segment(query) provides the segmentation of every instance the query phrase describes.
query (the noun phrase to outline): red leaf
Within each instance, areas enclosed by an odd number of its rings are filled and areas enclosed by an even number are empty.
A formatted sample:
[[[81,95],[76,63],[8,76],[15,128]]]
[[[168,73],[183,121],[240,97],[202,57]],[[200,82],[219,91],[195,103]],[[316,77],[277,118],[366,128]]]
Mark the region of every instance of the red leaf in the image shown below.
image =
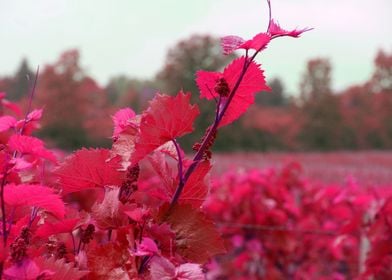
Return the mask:
[[[9,100],[2,98],[0,98],[1,105],[2,105],[7,108],[14,112],[17,116],[21,115],[21,110],[19,106],[15,103],[9,101]]]
[[[249,106],[254,103],[254,96],[257,92],[269,90],[269,88],[266,84],[263,72],[258,64],[251,62],[251,63],[238,88],[233,99],[220,124],[220,126],[226,125],[232,122],[238,118],[244,113],[245,113]],[[241,74],[245,61],[245,57],[241,57],[233,61],[230,65],[226,67],[223,74],[226,80],[229,85],[230,89],[233,89],[238,79]]]
[[[244,113],[245,113],[249,106],[254,103],[254,95],[262,90],[266,91],[270,89],[266,84],[263,72],[258,64],[251,62],[227,110],[220,123],[220,127],[229,124],[240,117]],[[216,93],[211,91],[215,86],[218,77],[222,77],[226,80],[231,91],[234,88],[236,83],[240,76],[244,66],[245,61],[245,57],[242,57],[235,60],[225,68],[223,73],[200,71],[198,71],[196,81],[202,97],[209,99],[219,97]]]
[[[154,170],[161,180],[161,184],[157,190],[157,192],[153,191],[152,195],[157,195],[157,197],[164,200],[169,201],[173,194],[177,183],[175,176],[173,175],[173,171],[165,159],[165,155],[161,152],[155,151],[152,155],[148,157],[150,163]]]
[[[167,259],[162,257],[153,257],[151,261],[150,268],[150,272],[151,278],[152,280],[171,279],[175,279],[176,274],[175,270],[175,266]]]
[[[200,70],[196,74],[196,82],[198,86],[200,92],[200,96],[209,100],[213,99],[218,97],[218,96],[214,90],[216,83],[217,82],[219,78],[223,77],[223,74],[218,72],[212,72]]]
[[[169,224],[176,235],[176,244],[177,252],[188,260],[201,264],[206,262],[215,255],[226,252],[221,238],[212,221],[207,218],[205,214],[195,209],[190,205],[184,205],[178,204],[170,211],[169,215],[166,215],[167,211],[167,207],[163,207],[161,212],[163,217],[163,221]]]
[[[132,109],[128,108],[123,108],[125,109],[121,109],[115,113],[116,114],[112,117],[114,124],[114,128],[113,137],[118,137],[120,133],[124,131],[127,127],[129,124],[129,120],[135,117],[135,113]]]
[[[185,263],[176,268],[176,275],[177,279],[190,280],[202,280],[206,279],[204,274],[199,264],[191,263]]]
[[[205,178],[211,168],[209,161],[202,161],[196,168],[187,181],[179,200],[184,203],[189,204],[196,208],[201,206],[208,192],[208,185]],[[148,158],[153,168],[162,181],[162,183],[156,193],[152,193],[152,195],[158,194],[158,198],[168,201],[172,198],[178,184],[178,179],[173,174],[172,169],[166,161],[164,154],[160,151],[156,151]]]
[[[242,38],[238,36],[229,35],[231,36],[226,36],[221,38],[221,46],[223,50],[223,54],[227,55],[240,48],[240,46],[244,44],[245,42],[246,41]]]
[[[41,271],[49,271],[53,273],[52,275],[51,273],[49,279],[54,280],[76,280],[81,279],[90,273],[87,271],[82,271],[75,267],[73,262],[66,263],[64,259],[56,259],[52,257],[49,258],[39,257],[34,259],[38,266],[40,267]],[[41,279],[46,279],[45,277]]]
[[[253,49],[257,51],[265,49],[268,43],[270,42],[271,38],[269,34],[264,33],[260,33],[256,35],[252,38],[253,39],[247,41],[238,48],[247,49]]]
[[[16,185],[10,184],[5,186],[4,192],[4,196],[6,204],[14,207],[23,206],[33,206],[37,207],[42,208],[53,214],[59,218],[63,218],[65,213],[65,209],[64,204],[59,195],[55,194],[52,189],[44,186],[38,185],[30,185],[26,184]]]
[[[162,256],[172,256],[175,249],[175,247],[173,243],[173,240],[175,240],[175,234],[167,223],[164,223],[160,224],[152,224],[148,230],[149,234],[154,241],[159,245],[160,252]]]
[[[42,117],[43,110],[41,109],[36,109],[32,111],[28,114],[27,119],[27,121],[39,121]]]
[[[191,95],[181,92],[175,97],[159,94],[150,102],[150,107],[143,113],[140,126],[140,136],[135,147],[135,152],[131,158],[131,162],[135,164],[151,152],[168,141],[184,135],[193,131],[193,123],[199,112],[199,110],[196,105],[191,105],[189,103]]]
[[[135,264],[134,259],[129,253],[128,248],[119,245],[112,242],[104,245],[98,246],[88,251],[88,266],[91,273],[89,276],[92,279],[137,279],[134,269]],[[134,278],[130,278],[130,276],[134,276]]]
[[[105,149],[82,149],[69,156],[64,162],[55,172],[59,180],[59,183],[65,194],[93,188],[101,188],[114,185],[117,186],[121,184],[124,178],[124,172],[119,170],[121,167],[120,162],[122,160],[118,156],[109,160],[109,150]]]
[[[222,38],[221,39],[221,46],[225,55],[229,54],[238,49],[247,49],[245,50],[252,49],[258,51],[264,49],[270,41],[271,37],[269,34],[264,33],[260,33],[256,35],[251,39],[246,41],[240,37],[236,36],[226,36]]]
[[[48,237],[52,235],[63,233],[70,233],[74,230],[80,219],[76,218],[74,219],[63,220],[57,223],[51,223],[47,222],[39,227],[36,232],[36,236],[44,238]]]
[[[123,211],[123,204],[118,200],[119,194],[119,188],[114,189],[106,189],[104,200],[100,203],[94,204],[92,208],[91,213],[92,217],[96,220],[97,226],[101,229],[112,229],[117,228],[127,223],[127,218]]]
[[[132,210],[128,210],[124,211],[124,215],[125,214],[132,220],[138,223],[142,223],[145,221],[145,217],[149,214],[149,209],[141,208],[136,208]]]
[[[37,278],[40,274],[40,270],[38,266],[37,266],[35,262],[29,259],[24,259],[21,263],[15,264],[4,271],[4,275],[6,278],[4,279],[9,279],[32,280],[37,279]]]
[[[190,204],[196,208],[201,206],[205,199],[208,192],[208,185],[205,178],[211,168],[209,161],[204,161],[199,164],[195,170],[191,175],[187,181],[185,185],[182,193],[179,200],[184,203]]]
[[[136,252],[132,255],[139,256],[151,256],[157,254],[159,250],[157,245],[153,239],[147,237],[143,237],[142,241],[138,244]]]
[[[204,274],[201,269],[200,265],[192,263],[186,263],[176,267],[167,259],[162,257],[153,257],[150,263],[150,272],[152,280],[170,279],[193,280],[202,280],[206,279]]]
[[[23,135],[13,134],[8,141],[8,145],[11,150],[19,152],[22,154],[29,154],[34,156],[43,158],[49,160],[53,162],[57,162],[56,158],[53,152],[44,148],[44,142],[39,139],[35,137]]]
[[[0,119],[0,132],[2,132],[6,131],[11,128],[15,126],[16,122],[16,119],[14,117],[5,115],[7,116],[1,116]]]
[[[282,28],[280,26],[274,19],[271,19],[269,28],[268,32],[271,36],[275,37],[282,36],[288,36],[297,38],[298,37],[304,32],[312,30],[312,28],[295,29],[289,31]]]
[[[125,170],[129,167],[131,155],[134,154],[136,141],[139,134],[139,127],[138,129],[139,124],[134,122],[130,125],[115,137],[112,147],[111,153],[111,157],[121,156],[122,160],[122,165],[121,163],[122,169],[120,170]]]

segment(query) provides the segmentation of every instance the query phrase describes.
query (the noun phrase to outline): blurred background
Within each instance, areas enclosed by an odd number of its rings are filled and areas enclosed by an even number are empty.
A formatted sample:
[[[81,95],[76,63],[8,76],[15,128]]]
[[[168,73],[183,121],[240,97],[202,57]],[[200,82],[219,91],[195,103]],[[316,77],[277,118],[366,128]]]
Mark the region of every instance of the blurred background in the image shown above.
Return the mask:
[[[119,1],[115,3],[106,1],[47,0],[27,1],[0,1],[0,92],[5,92],[8,99],[26,107],[29,89],[34,79],[36,68],[40,67],[37,91],[33,101],[35,108],[45,108],[40,135],[52,145],[67,150],[88,146],[110,146],[112,127],[111,117],[119,108],[130,107],[140,114],[157,91],[175,95],[180,89],[192,92],[194,103],[198,103],[202,114],[195,127],[195,133],[183,139],[183,148],[189,151],[193,143],[199,140],[214,114],[214,107],[200,100],[194,80],[196,70],[221,70],[240,52],[230,57],[220,54],[219,36],[236,35],[247,38],[266,30],[268,17],[266,1],[258,0],[207,0],[189,1],[171,0]],[[314,27],[299,39],[285,38],[274,40],[258,58],[272,91],[257,93],[256,102],[244,116],[229,127],[221,130],[214,149],[218,151],[320,151],[343,150],[383,150],[392,148],[392,2],[388,0],[350,0],[342,1],[300,0],[296,1],[281,0],[272,2],[273,16],[286,29]]]

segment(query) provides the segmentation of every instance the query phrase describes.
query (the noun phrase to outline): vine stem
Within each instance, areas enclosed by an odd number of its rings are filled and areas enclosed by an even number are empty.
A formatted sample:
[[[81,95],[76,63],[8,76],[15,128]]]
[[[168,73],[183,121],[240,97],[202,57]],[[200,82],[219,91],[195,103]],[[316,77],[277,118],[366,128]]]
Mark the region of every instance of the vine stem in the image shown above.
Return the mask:
[[[3,177],[1,181],[0,192],[2,218],[2,222],[3,240],[3,246],[5,249],[7,241],[7,236],[6,219],[5,202],[4,195],[4,191],[6,180],[8,170],[6,168],[3,173]]]
[[[177,153],[178,159],[178,170],[179,184],[183,184],[183,166],[182,157],[181,153],[180,148],[176,140],[174,138],[172,141],[175,147]]]
[[[39,66],[37,66],[37,68],[35,78],[29,94],[29,100],[28,107],[26,112],[25,119],[19,133],[22,135],[24,131],[25,127],[27,123],[27,119],[28,115],[31,111],[32,106],[32,102],[35,94],[38,78],[39,72]]]
[[[232,88],[228,98],[223,107],[222,110],[217,109],[217,116],[214,122],[202,143],[199,149],[195,155],[192,163],[188,168],[185,173],[182,180],[177,187],[170,204],[169,211],[172,209],[177,202],[181,194],[186,183],[190,176],[194,171],[202,158],[205,151],[212,137],[216,132],[222,119],[230,104],[242,81],[251,63],[257,55],[261,50],[261,48],[255,52],[249,60],[248,56],[248,52],[246,52],[245,61],[241,72],[233,88]]]
[[[267,0],[268,6],[269,19],[268,23],[267,32],[269,32],[270,26],[271,25],[272,13],[271,3],[270,0]]]
[[[9,167],[8,164],[3,172],[3,177],[1,181],[0,190],[1,213],[2,217],[3,242],[4,247],[5,247],[7,242],[8,232],[11,228],[12,224],[10,221],[10,225],[8,230],[7,231],[6,222],[6,214],[5,207],[4,192],[4,188],[6,183],[6,179],[8,172]],[[29,101],[28,108],[26,112],[24,121],[22,126],[19,132],[20,135],[23,135],[25,127],[27,123],[27,117],[30,112],[31,112],[32,102],[33,99],[35,94],[36,88],[39,72],[39,66],[38,66],[36,71],[36,75],[35,76],[34,81],[29,92]],[[30,219],[29,224],[30,227],[37,213],[36,209],[34,208],[33,208]],[[15,150],[11,158],[15,159],[18,154]]]
[[[8,173],[8,164],[3,172],[3,177],[1,181],[0,190],[0,197],[2,222],[3,242],[3,246],[5,249],[7,242],[8,234],[7,229],[6,212],[5,207],[4,190],[6,182],[6,178]],[[32,104],[32,102],[36,88],[38,78],[39,70],[39,66],[38,66],[33,84],[29,93],[29,100],[28,109],[25,116],[25,119],[19,133],[21,135],[23,134],[25,127],[27,123],[27,117],[31,110]],[[3,270],[4,263],[2,261],[0,264],[0,278],[2,278]],[[16,158],[17,154],[16,150],[13,154],[13,158]],[[9,231],[11,228],[12,222],[11,224],[10,222]]]
[[[179,183],[174,194],[170,203],[169,212],[177,202],[181,194],[186,183],[190,176],[194,171],[202,158],[204,153],[207,148],[210,141],[213,135],[215,135],[221,121],[230,104],[242,81],[249,67],[256,57],[264,47],[260,47],[259,49],[255,51],[253,55],[249,58],[248,54],[248,50],[246,50],[244,66],[233,88],[230,92],[229,96],[222,109],[220,111],[221,102],[220,98],[217,107],[218,105],[214,122],[196,154],[195,155],[192,163],[188,168],[185,173],[182,179]],[[269,33],[272,17],[272,11],[271,4],[270,0],[267,0],[268,7],[269,19],[267,30],[267,33]],[[271,36],[271,40],[281,36],[282,35],[275,35]]]

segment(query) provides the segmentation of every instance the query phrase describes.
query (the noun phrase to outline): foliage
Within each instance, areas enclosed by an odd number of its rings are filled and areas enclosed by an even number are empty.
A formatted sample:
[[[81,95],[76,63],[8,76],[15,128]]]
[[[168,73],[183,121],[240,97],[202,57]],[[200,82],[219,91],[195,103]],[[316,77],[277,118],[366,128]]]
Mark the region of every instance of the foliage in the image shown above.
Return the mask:
[[[77,51],[66,52],[55,65],[47,67],[43,73],[44,81],[38,89],[45,93],[38,98],[38,102],[46,102],[48,114],[43,117],[41,110],[31,112],[19,121],[14,116],[4,115],[1,119],[1,130],[4,135],[4,146],[1,152],[1,183],[0,187],[2,242],[0,274],[7,279],[34,279],[67,277],[71,279],[125,279],[146,278],[157,279],[163,276],[187,279],[204,279],[201,268],[212,256],[225,252],[224,244],[214,224],[200,208],[208,192],[207,176],[211,168],[211,149],[219,127],[229,124],[239,118],[254,101],[254,93],[267,88],[260,65],[254,62],[255,57],[271,39],[292,34],[278,28],[270,18],[270,29],[237,47],[246,49],[246,55],[235,60],[221,72],[199,72],[197,81],[202,97],[216,101],[215,118],[200,142],[192,146],[196,152],[193,160],[186,157],[176,139],[193,131],[193,124],[199,113],[197,105],[190,105],[190,94],[179,92],[175,97],[158,93],[141,115],[136,115],[129,107],[119,111],[113,116],[114,126],[112,149],[82,149],[75,152],[58,165],[56,155],[45,147],[44,142],[31,135],[40,120],[44,123],[44,129],[59,129],[58,125],[67,120],[69,132],[80,132],[88,123],[84,118],[93,116],[100,119],[89,107],[90,103],[102,104],[102,97],[96,84],[84,74],[78,63],[79,55]],[[145,160],[150,161],[163,183],[158,188],[138,179]],[[29,97],[29,112],[35,91],[35,83]],[[168,160],[175,161],[178,173],[173,172]],[[52,164],[48,170],[45,166],[47,161]],[[254,52],[250,57],[248,50],[253,48]],[[83,193],[89,192],[89,196],[83,198]],[[81,200],[91,201],[83,204]]]
[[[360,185],[349,179],[344,186],[334,185],[320,185],[302,178],[300,164],[293,162],[278,170],[272,168],[261,171],[255,170],[246,173],[230,172],[216,179],[204,207],[217,223],[228,244],[228,254],[216,257],[210,268],[211,279],[231,278],[236,279],[356,279],[364,272],[361,277],[365,279],[371,275],[379,279],[388,279],[390,275],[390,246],[385,245],[390,242],[391,230],[388,226],[391,190],[387,188],[372,189]],[[370,247],[366,245],[369,239],[372,243]],[[361,254],[368,259],[361,258]]]
[[[39,134],[44,138],[49,138],[54,141],[57,147],[68,149],[80,148],[83,143],[88,143],[89,145],[104,144],[106,138],[110,137],[110,129],[111,123],[109,119],[110,111],[105,102],[105,98],[104,94],[95,81],[87,76],[79,64],[79,54],[77,50],[71,50],[62,54],[58,61],[53,65],[47,65],[40,75],[40,79],[37,90],[38,94],[34,99],[35,106],[45,108],[45,113],[42,120],[43,128]],[[97,139],[95,143],[91,138]]]
[[[329,60],[324,58],[317,58],[309,60],[302,78],[302,84],[298,97],[287,97],[282,80],[275,78],[268,81],[271,92],[263,92],[255,94],[255,103],[259,106],[252,106],[242,118],[234,122],[227,128],[222,128],[220,135],[214,146],[214,151],[255,150],[347,150],[390,149],[392,145],[392,118],[391,114],[392,98],[390,86],[391,76],[391,54],[380,50],[374,60],[374,71],[370,79],[364,84],[352,85],[340,92],[334,91],[331,85],[333,69]],[[140,80],[122,75],[113,77],[104,88],[100,87],[83,69],[79,64],[79,55],[75,50],[61,56],[74,56],[78,71],[77,77],[85,77],[75,83],[74,75],[53,75],[47,70],[64,67],[64,58],[44,68],[40,75],[34,106],[45,108],[44,119],[49,119],[50,126],[44,124],[38,134],[46,139],[51,146],[58,146],[68,149],[85,146],[111,146],[109,141],[111,125],[109,116],[114,114],[119,107],[130,106],[137,114],[145,110],[158,88],[172,95],[180,89],[192,93],[191,101],[199,105],[200,115],[194,123],[195,132],[177,139],[188,153],[193,143],[200,139],[205,128],[214,114],[214,104],[205,99],[198,98],[198,90],[194,78],[199,67],[209,71],[220,71],[235,57],[234,53],[224,57],[219,51],[218,40],[208,36],[193,36],[176,45],[169,53],[165,65],[154,80]],[[9,98],[18,102],[25,109],[28,103],[27,96],[34,82],[27,61],[22,61],[21,65],[14,75],[0,79],[0,90],[4,90]],[[224,48],[246,40],[229,35]],[[58,105],[58,100],[64,100],[63,106],[74,110],[61,110]],[[54,122],[60,113],[64,120]],[[261,35],[255,39],[262,41],[266,38]],[[193,43],[193,38],[201,41],[201,43]],[[61,85],[62,90],[56,89],[55,85]],[[175,67],[168,67],[172,64],[180,64]],[[207,61],[199,63],[198,58]],[[87,100],[88,106],[81,105]],[[185,52],[180,46],[190,50]],[[166,75],[166,70],[172,73]],[[69,117],[69,112],[75,113]]]
[[[296,176],[297,167],[284,169],[280,176],[249,174],[249,178],[235,177],[221,183],[224,194],[208,198],[212,148],[220,128],[230,124],[244,114],[253,103],[255,94],[268,89],[260,66],[254,59],[273,39],[284,36],[297,37],[308,29],[284,30],[272,19],[270,10],[269,28],[248,40],[235,36],[224,37],[222,41],[224,52],[228,53],[238,49],[245,50],[245,55],[236,59],[221,72],[198,71],[197,82],[201,97],[208,99],[215,107],[215,116],[200,141],[192,145],[195,153],[192,159],[185,155],[177,139],[193,131],[193,125],[199,113],[199,107],[190,103],[191,95],[181,91],[175,96],[157,94],[144,111],[138,115],[129,108],[120,109],[113,117],[112,148],[79,149],[58,163],[58,154],[48,149],[43,141],[31,135],[42,121],[46,129],[56,130],[65,116],[69,116],[68,131],[72,133],[95,128],[88,123],[87,117],[103,118],[106,110],[99,87],[84,74],[78,63],[78,52],[66,52],[53,67],[47,67],[44,72],[45,82],[40,85],[39,90],[47,93],[36,102],[46,102],[49,116],[42,115],[42,110],[30,111],[35,87],[31,91],[26,117],[17,117],[18,107],[1,96],[1,102],[17,114],[1,116],[0,123],[3,143],[0,152],[0,187],[1,221],[0,276],[5,279],[204,279],[206,265],[213,256],[225,254],[226,250],[221,234],[228,236],[234,232],[229,227],[218,230],[208,213],[224,222],[279,227],[278,234],[265,235],[262,242],[254,237],[251,229],[245,227],[243,236],[239,236],[236,243],[243,254],[237,262],[245,274],[251,276],[247,267],[248,256],[241,246],[245,244],[256,258],[266,265],[258,276],[275,278],[295,275],[305,278],[316,275],[352,276],[356,273],[353,260],[357,238],[356,231],[374,197],[359,192],[355,183],[344,190],[336,187],[316,189],[300,182]],[[390,213],[389,202],[380,208],[376,200],[381,222],[374,222],[368,236],[372,245],[365,271],[369,275],[388,274],[389,250],[378,250],[390,237],[389,217]],[[307,246],[298,247],[293,240],[297,227],[311,232],[316,225],[322,230],[332,231],[339,236],[331,244],[307,237],[301,237]],[[295,248],[300,250],[300,260],[289,257]],[[321,258],[316,257],[319,250],[328,250],[328,254]],[[323,262],[339,260],[337,264],[325,267]],[[103,110],[98,113],[89,106],[93,103]],[[79,135],[70,135],[68,140],[77,142]],[[153,173],[145,166],[148,162],[152,167]],[[222,205],[227,212],[221,218]],[[294,231],[287,235],[287,228]],[[353,249],[353,256],[346,249]]]
[[[196,73],[201,69],[208,71],[219,71],[234,59],[237,55],[233,54],[227,55],[222,54],[219,38],[207,35],[193,35],[180,41],[168,51],[163,68],[158,73],[156,78],[164,91],[170,94],[176,94],[179,88],[192,93],[192,102],[198,104],[200,111],[200,116],[195,123],[195,133],[190,134],[180,139],[180,143],[189,151],[188,147],[201,138],[204,130],[210,124],[209,120],[211,119],[215,112],[214,104],[203,99],[198,98],[198,88],[195,81]]]

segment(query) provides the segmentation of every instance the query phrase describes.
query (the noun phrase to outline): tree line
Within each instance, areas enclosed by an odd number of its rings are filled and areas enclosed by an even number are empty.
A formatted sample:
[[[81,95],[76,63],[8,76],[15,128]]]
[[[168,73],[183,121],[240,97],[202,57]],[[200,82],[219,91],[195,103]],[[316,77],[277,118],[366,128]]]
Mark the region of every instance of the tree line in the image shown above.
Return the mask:
[[[392,149],[392,54],[381,50],[375,56],[373,74],[369,80],[361,84],[353,85],[336,93],[332,88],[332,67],[328,58],[316,58],[308,61],[301,82],[299,93],[295,96],[287,94],[282,80],[275,78],[269,81],[271,92],[262,92],[256,95],[256,102],[246,115],[227,129],[221,129],[214,148],[221,151],[244,150],[256,150],[260,151],[281,150],[301,151],[306,150],[323,150]],[[206,35],[195,35],[179,42],[168,51],[165,63],[161,70],[151,80],[141,80],[122,75],[114,77],[104,86],[100,85],[81,67],[79,50],[69,50],[60,55],[57,61],[44,67],[40,72],[33,104],[36,108],[45,108],[40,135],[55,146],[64,149],[73,149],[85,146],[102,146],[109,145],[112,126],[111,117],[118,108],[129,107],[140,113],[157,91],[174,94],[181,90],[192,92],[194,102],[199,104],[201,114],[196,123],[195,133],[184,139],[183,147],[190,147],[202,137],[202,133],[214,115],[213,107],[197,98],[198,90],[194,80],[196,70],[201,69],[212,71],[220,70],[232,60],[234,55],[229,57],[221,55],[219,39]],[[25,58],[12,76],[0,77],[0,92],[6,92],[8,99],[18,103],[23,107],[27,107],[29,94],[35,75]]]

